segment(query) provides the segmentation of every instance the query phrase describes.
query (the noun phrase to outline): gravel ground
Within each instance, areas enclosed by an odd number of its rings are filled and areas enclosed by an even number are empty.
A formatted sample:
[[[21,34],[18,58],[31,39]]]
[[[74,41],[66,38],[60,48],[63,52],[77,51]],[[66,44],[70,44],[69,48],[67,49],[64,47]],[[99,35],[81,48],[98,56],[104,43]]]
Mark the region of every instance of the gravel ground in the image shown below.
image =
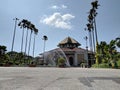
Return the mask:
[[[35,67],[0,67],[0,90],[120,90],[120,69],[100,69],[82,68],[51,68],[45,67],[47,68]]]

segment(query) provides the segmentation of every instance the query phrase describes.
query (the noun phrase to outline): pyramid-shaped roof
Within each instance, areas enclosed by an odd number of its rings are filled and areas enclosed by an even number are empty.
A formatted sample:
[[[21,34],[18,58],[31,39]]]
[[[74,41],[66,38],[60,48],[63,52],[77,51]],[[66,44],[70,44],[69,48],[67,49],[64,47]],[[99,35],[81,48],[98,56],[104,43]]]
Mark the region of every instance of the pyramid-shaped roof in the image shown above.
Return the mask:
[[[70,37],[67,37],[59,43],[59,45],[70,44],[76,44],[78,46],[82,45],[74,39]]]

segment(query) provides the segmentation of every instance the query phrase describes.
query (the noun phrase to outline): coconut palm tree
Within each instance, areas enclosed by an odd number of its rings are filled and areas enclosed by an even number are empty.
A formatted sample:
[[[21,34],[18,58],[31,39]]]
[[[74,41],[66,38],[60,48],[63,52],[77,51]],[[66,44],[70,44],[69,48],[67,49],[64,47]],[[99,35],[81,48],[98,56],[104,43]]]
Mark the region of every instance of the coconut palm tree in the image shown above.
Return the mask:
[[[28,45],[28,58],[29,56],[31,44],[31,40],[33,31],[35,32],[35,34],[38,32],[38,29],[35,28],[35,24],[34,26],[30,21],[24,19],[17,25],[21,27],[19,28],[23,28],[22,37],[21,50],[22,53],[23,47],[24,33],[24,29],[27,28],[26,34],[25,47],[25,54],[24,52],[25,55],[24,55],[26,58],[27,54],[26,55],[27,48]],[[29,45],[28,42],[28,33],[29,29],[31,32],[29,38]],[[34,37],[34,44],[35,42],[35,36]],[[24,61],[24,63],[25,63],[25,62]]]
[[[15,20],[14,32],[13,36],[12,45],[11,51],[13,51],[14,43],[16,31],[17,21],[20,19],[16,18],[12,20]]]
[[[27,30],[26,35],[25,48],[25,55],[27,50],[28,37],[28,30],[30,29],[29,25],[32,23],[27,20],[26,25]]]
[[[91,1],[92,9],[90,9],[90,15],[93,16],[93,22],[95,30],[96,41],[96,45],[98,42],[97,29],[96,26],[96,21],[95,17],[96,17],[98,13],[95,11],[99,8],[97,7],[101,5],[98,4],[98,1],[97,0],[92,2]]]
[[[33,56],[34,58],[34,54],[35,46],[35,38],[38,33],[38,29],[35,28],[34,31],[34,36],[33,47]]]
[[[91,27],[92,38],[93,44],[93,48],[94,50],[93,51],[95,52],[95,40],[94,33],[95,29],[94,31],[93,21],[93,17],[94,18],[92,14],[91,16],[91,12],[88,16],[88,19],[90,25],[91,25],[90,29]]]
[[[28,26],[31,31],[29,40],[28,53],[28,57],[29,55],[31,43],[31,37],[35,27],[33,24],[32,24],[28,25]]]
[[[45,49],[45,43],[48,39],[49,38],[45,35],[43,36],[44,44],[44,51]]]
[[[114,40],[116,40],[116,44],[119,49],[120,47],[120,37],[118,37]]]
[[[96,62],[97,64],[99,60],[99,56],[98,53],[99,55],[98,50],[99,52],[98,48],[99,44],[98,43],[98,39],[97,32],[96,21],[95,17],[96,17],[98,13],[95,11],[99,8],[97,7],[101,5],[98,4],[98,1],[97,0],[92,2],[91,1],[92,9],[90,9],[90,14],[91,18],[90,19],[92,20],[93,28],[94,32],[95,30],[96,43]],[[93,33],[93,35],[94,35],[94,34]],[[94,43],[94,42],[93,41],[93,43]]]
[[[43,37],[44,43],[43,52],[43,56],[44,64],[46,64],[45,57],[44,58],[45,54],[44,56],[45,52],[45,43],[48,39],[48,38],[45,34]]]
[[[24,19],[20,22],[19,22],[18,26],[20,26],[20,28],[23,28],[22,35],[21,48],[21,54],[23,52],[23,48],[24,36],[24,29],[27,28],[26,35],[25,48],[25,49],[24,53],[25,51],[24,55],[26,58],[26,53],[27,45],[28,33],[28,28],[29,30],[28,26],[30,23],[28,20]],[[24,62],[25,64],[25,59]],[[24,59],[24,58],[23,57],[23,59]]]
[[[22,32],[22,36],[21,47],[21,54],[23,51],[23,47],[24,35],[24,30],[26,28],[26,24],[27,20],[24,19],[20,22],[19,22],[18,26],[20,26],[20,28],[23,28]]]
[[[99,2],[97,0],[93,2],[91,2],[91,4],[94,9],[98,9],[98,6],[101,6],[97,3]]]
[[[93,51],[93,49],[92,45],[93,47],[92,42],[92,26],[89,22],[87,25],[87,29],[89,33],[89,39],[90,47],[90,51]]]
[[[28,59],[29,61],[29,56],[31,44],[31,40],[32,34],[35,28],[35,25],[34,25],[30,23],[30,25],[28,25],[28,27],[31,31],[29,39],[28,52]],[[30,63],[30,62],[31,61],[27,62]]]

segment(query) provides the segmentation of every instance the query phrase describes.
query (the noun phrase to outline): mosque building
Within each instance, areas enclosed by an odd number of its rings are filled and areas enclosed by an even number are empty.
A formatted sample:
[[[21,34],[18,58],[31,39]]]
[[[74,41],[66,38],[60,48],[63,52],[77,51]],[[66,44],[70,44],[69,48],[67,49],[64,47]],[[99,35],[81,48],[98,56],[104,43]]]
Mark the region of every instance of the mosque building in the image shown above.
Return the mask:
[[[93,54],[92,52],[87,50],[88,49],[84,49],[80,47],[82,45],[74,39],[70,37],[66,37],[65,39],[58,43],[58,48],[45,52],[45,56],[43,56],[47,58],[45,58],[47,63],[49,63],[52,61],[49,61],[51,56],[52,56],[52,60],[55,61],[54,58],[57,57],[58,53],[60,56],[62,51],[65,55],[68,61],[67,62],[68,65],[72,67],[76,67],[81,66],[82,63],[86,64],[86,66],[92,66],[90,65],[94,64],[95,61],[92,59],[93,55]]]

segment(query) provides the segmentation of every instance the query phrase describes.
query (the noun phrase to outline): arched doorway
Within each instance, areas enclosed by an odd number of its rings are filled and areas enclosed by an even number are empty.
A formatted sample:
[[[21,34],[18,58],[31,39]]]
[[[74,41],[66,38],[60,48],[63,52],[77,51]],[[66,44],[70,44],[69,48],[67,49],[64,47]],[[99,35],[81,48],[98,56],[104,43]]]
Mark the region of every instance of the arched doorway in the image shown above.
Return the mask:
[[[73,66],[74,62],[73,61],[73,57],[69,57],[69,62],[70,66]]]

